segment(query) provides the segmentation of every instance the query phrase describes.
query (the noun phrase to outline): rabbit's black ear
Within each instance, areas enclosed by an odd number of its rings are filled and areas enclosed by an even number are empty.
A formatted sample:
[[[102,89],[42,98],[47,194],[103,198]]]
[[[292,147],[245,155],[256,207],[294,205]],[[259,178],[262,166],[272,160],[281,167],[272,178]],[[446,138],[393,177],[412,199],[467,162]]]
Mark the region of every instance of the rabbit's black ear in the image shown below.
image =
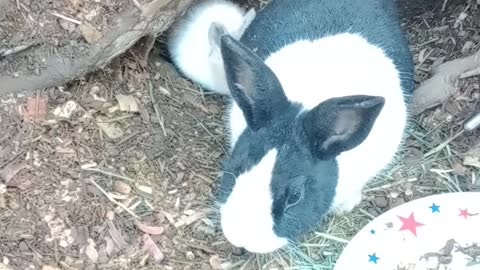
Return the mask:
[[[342,152],[349,150],[359,145],[366,139],[372,128],[385,102],[384,97],[357,95],[329,99],[321,103],[311,110],[307,114],[303,120],[303,126],[312,154],[318,158],[323,159],[328,159],[338,155]]]
[[[221,38],[221,51],[225,69],[227,81],[230,90],[233,97],[243,112],[249,128],[255,131],[264,126],[285,109],[290,104],[279,81],[271,69],[261,59],[245,46],[233,38],[229,35],[223,35]]]

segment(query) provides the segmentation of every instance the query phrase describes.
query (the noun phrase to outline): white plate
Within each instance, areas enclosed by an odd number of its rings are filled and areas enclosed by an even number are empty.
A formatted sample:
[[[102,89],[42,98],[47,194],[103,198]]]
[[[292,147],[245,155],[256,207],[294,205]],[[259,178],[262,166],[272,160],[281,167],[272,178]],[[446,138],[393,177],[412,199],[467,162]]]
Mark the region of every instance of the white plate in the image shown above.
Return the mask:
[[[411,201],[390,210],[376,218],[361,230],[348,244],[338,259],[334,270],[428,270],[432,269],[439,270],[480,270],[480,263],[469,266],[472,261],[471,257],[465,254],[478,254],[476,261],[480,261],[480,192],[465,192],[463,193],[450,193],[435,195]],[[450,256],[441,256],[442,249],[449,246],[452,251],[447,251]],[[465,252],[460,251],[463,246],[471,248]],[[451,263],[447,263],[450,258]]]

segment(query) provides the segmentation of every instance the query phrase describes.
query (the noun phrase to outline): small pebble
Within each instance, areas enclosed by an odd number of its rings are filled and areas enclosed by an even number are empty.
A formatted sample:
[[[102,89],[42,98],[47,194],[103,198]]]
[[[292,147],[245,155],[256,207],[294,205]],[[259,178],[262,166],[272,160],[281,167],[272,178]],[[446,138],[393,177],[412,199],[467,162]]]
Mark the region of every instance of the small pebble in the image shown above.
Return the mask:
[[[383,208],[387,206],[388,206],[388,201],[385,197],[381,196],[383,197],[376,197],[374,202],[377,207]]]
[[[394,199],[398,197],[399,193],[395,191],[393,191],[390,193],[390,197]]]
[[[186,255],[186,259],[192,261],[195,259],[195,256],[193,252],[189,251],[187,251]]]
[[[131,191],[131,187],[127,184],[119,180],[118,180],[114,182],[113,187],[114,191],[116,191],[123,194],[129,194]]]

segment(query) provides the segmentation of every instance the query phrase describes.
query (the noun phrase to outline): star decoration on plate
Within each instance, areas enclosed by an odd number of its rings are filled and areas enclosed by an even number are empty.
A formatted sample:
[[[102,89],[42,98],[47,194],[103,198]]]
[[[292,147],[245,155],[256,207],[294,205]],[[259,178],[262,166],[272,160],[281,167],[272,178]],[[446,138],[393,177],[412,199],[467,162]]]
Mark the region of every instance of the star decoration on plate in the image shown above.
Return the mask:
[[[374,255],[368,255],[369,257],[369,262],[373,262],[373,263],[377,264],[377,262],[379,259],[380,258],[376,256],[376,253],[372,254]]]
[[[374,235],[375,233],[376,235],[376,232],[373,228],[371,231],[370,229],[370,234]]]
[[[435,205],[435,203],[433,203],[432,206],[428,207],[431,208],[432,212],[433,213],[437,213],[435,212],[439,213],[441,211],[439,210],[440,206],[439,205]]]
[[[459,216],[463,216],[466,220],[467,218],[467,217],[471,215],[468,211],[468,209],[460,209],[459,208],[460,212]]]
[[[420,223],[416,221],[414,217],[414,213],[412,212],[408,218],[398,216],[400,220],[401,220],[403,224],[401,228],[400,227],[400,231],[404,230],[408,230],[412,232],[415,237],[417,236],[417,232],[416,231],[417,227],[424,226],[425,224]]]

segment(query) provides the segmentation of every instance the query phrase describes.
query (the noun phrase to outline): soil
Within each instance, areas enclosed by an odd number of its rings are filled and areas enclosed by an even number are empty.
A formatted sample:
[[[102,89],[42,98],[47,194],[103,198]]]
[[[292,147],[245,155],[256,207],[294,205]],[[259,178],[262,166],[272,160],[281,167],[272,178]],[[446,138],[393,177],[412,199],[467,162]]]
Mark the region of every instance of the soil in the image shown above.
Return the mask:
[[[288,269],[288,260],[276,260],[261,264],[250,255],[232,248],[223,238],[219,229],[213,198],[226,146],[223,116],[226,100],[220,96],[203,94],[199,87],[182,78],[168,61],[161,41],[157,43],[146,66],[130,50],[100,71],[58,87],[40,90],[33,94],[19,93],[0,97],[0,212],[0,254],[3,264],[15,269]],[[478,132],[459,135],[443,148],[427,156],[430,151],[462,130],[464,121],[479,110],[480,76],[460,80],[457,93],[441,106],[425,112],[415,120],[400,162],[386,185],[367,188],[364,201],[360,207],[372,217],[406,201],[447,190],[480,190],[480,182],[472,180],[472,174],[478,174],[478,167],[463,164],[464,158],[470,149],[480,142]],[[71,56],[81,54],[88,45],[77,30],[69,31],[70,24],[50,14],[35,13],[43,5],[50,5],[61,14],[74,19],[94,13],[90,22],[100,31],[108,31],[109,18],[124,9],[135,8],[131,1],[18,1],[20,8],[12,2],[0,0],[0,48],[7,48],[42,37],[46,55],[52,53],[48,44],[78,43]],[[416,59],[418,84],[427,78],[434,67],[442,62],[468,55],[480,49],[480,11],[475,1],[448,1],[443,12],[441,8],[404,20]],[[33,72],[41,68],[41,59],[7,58],[0,60],[0,73]],[[327,255],[322,248],[309,254],[313,261],[324,261]],[[18,71],[15,66],[22,61],[30,61],[29,70]],[[18,29],[14,22],[25,20],[31,24]],[[26,9],[35,17],[24,17]],[[138,216],[139,224],[132,215]]]
[[[68,55],[73,59],[89,52],[89,44],[85,37],[85,32],[82,32],[75,22],[86,21],[101,35],[108,32],[111,26],[115,25],[114,17],[128,9],[136,8],[131,1],[107,0],[109,1],[87,0],[82,1],[76,0],[60,1],[38,0],[18,0],[14,1],[2,0],[0,18],[0,59],[3,51],[22,45],[38,47],[35,54],[21,54],[4,58],[0,63],[0,74],[10,75],[15,77],[33,74],[37,75],[41,73],[46,56],[57,53]]]

